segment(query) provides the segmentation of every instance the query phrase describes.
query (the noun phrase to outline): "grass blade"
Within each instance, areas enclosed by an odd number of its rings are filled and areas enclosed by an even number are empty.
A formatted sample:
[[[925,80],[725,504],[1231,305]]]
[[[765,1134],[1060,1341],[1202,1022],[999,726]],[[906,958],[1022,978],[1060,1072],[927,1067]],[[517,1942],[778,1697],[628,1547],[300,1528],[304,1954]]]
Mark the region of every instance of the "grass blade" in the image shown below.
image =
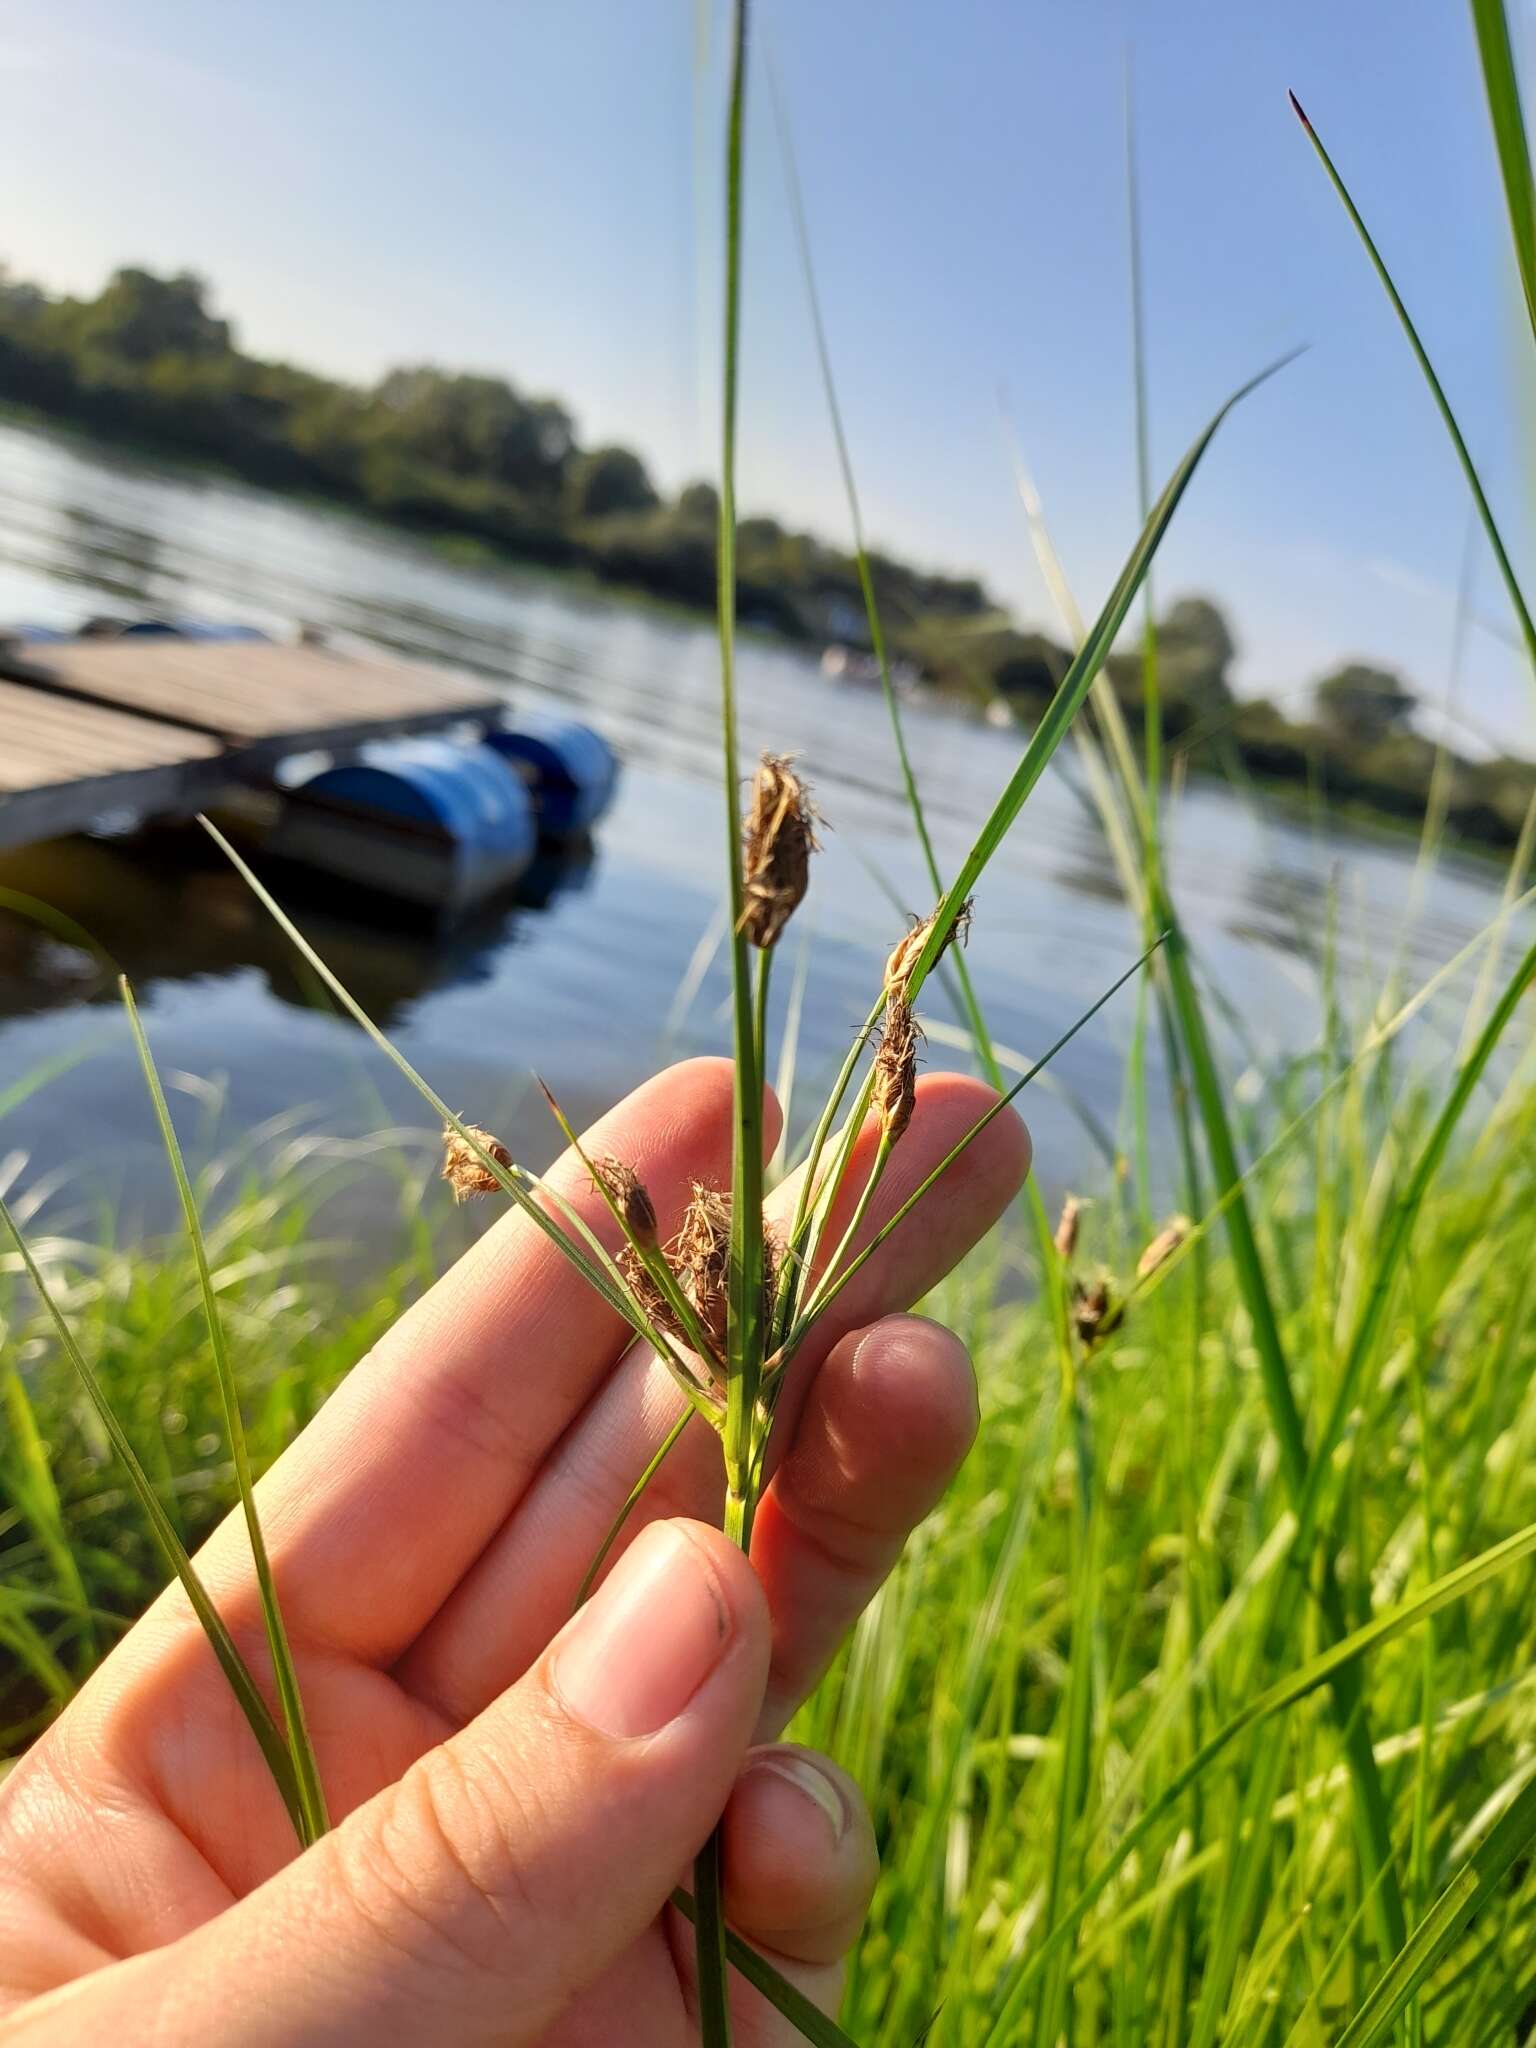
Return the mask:
[[[677,1419],[660,1443],[618,1510],[584,1575],[573,1605],[579,1609],[589,1598],[598,1576],[631,1513],[681,1437],[694,1410],[689,1406]]]
[[[914,1000],[979,878],[1033,790],[1082,705],[1127,616],[1182,497],[1211,442],[1230,411],[1301,352],[1293,349],[1250,379],[1224,402],[1186,453],[1158,499],[1104,607],[1074,658],[1032,737],[1019,764],[944,898],[929,938],[913,968],[907,992]]]
[[[454,1130],[528,1219],[549,1238],[601,1298],[663,1357],[677,1363],[675,1350],[641,1312],[595,1237],[585,1232],[590,1250],[584,1250],[535,1198],[540,1192],[570,1220],[575,1228],[586,1231],[580,1219],[558,1195],[521,1166],[503,1167],[485,1148],[471,1130],[404,1057],[301,932],[247,862],[207,817],[198,820],[291,942],[344,1009],[433,1110],[445,1127]]]
[[[1319,1518],[1324,1484],[1358,1395],[1362,1372],[1380,1333],[1396,1285],[1406,1260],[1419,1213],[1460,1121],[1526,991],[1536,977],[1536,946],[1534,942],[1519,964],[1470,1054],[1460,1067],[1453,1086],[1420,1153],[1409,1180],[1384,1223],[1379,1250],[1298,1509],[1297,1549],[1303,1550]]]
[[[762,1205],[764,1184],[761,1019],[765,1013],[769,955],[759,956],[755,988],[751,947],[747,938],[735,673],[735,472],[739,376],[743,166],[749,0],[734,0],[726,142],[721,474],[718,518],[717,600],[721,687],[720,698],[732,989],[733,1061],[733,1163],[727,1292],[726,1409],[723,1444],[726,1485],[724,1531],[744,1551],[749,1550],[757,1447],[754,1441],[764,1346]],[[717,1826],[695,1861],[697,1992],[702,2048],[730,2048],[731,2027],[726,1976],[720,1833]]]
[[[1536,335],[1536,193],[1507,14],[1502,0],[1470,0],[1493,133],[1507,202],[1512,239],[1529,318]]]
[[[91,1402],[171,1569],[175,1572],[250,1727],[302,1841],[304,1837],[303,1813],[293,1762],[286,1743],[232,1637],[214,1605],[123,1428],[93,1373],[6,1203],[0,1197],[0,1218],[54,1327],[59,1342]]]
[[[735,669],[735,477],[739,368],[744,129],[746,88],[748,0],[734,0],[726,152],[726,232],[722,439],[717,578],[718,629],[721,675],[721,724],[730,909],[734,1072],[734,1131],[728,1336],[732,1413],[727,1420],[726,1457],[728,1490],[742,1502],[752,1459],[748,1441],[762,1351],[762,1093],[752,949],[743,926],[745,907]]]
[[[856,2048],[849,2035],[782,1975],[768,1961],[731,1930],[725,1930],[724,1953],[731,1967],[758,1990],[813,2048]],[[672,1894],[672,1904],[692,1923],[697,1924],[695,1900],[679,1889]]]
[[[1251,1321],[1267,1412],[1278,1442],[1285,1483],[1298,1512],[1312,1481],[1312,1466],[1266,1271],[1254,1228],[1222,1085],[1183,934],[1165,894],[1161,905],[1169,919],[1170,937],[1165,954],[1171,998],[1186,1052],[1219,1199],[1224,1203],[1226,1234],[1240,1288]],[[1362,1841],[1386,1951],[1393,1952],[1404,1940],[1406,1925],[1400,1887],[1395,1877],[1389,1816],[1374,1755],[1369,1724],[1349,1682],[1335,1694],[1335,1713],[1342,1729],[1353,1780]],[[1331,1568],[1326,1566],[1320,1598],[1331,1635],[1344,1636],[1344,1618]]]
[[[791,212],[801,262],[821,378],[849,514],[857,576],[906,800],[935,900],[943,900],[945,888],[910,757],[870,563],[857,484],[842,415],[820,301],[806,215],[786,108],[777,78],[770,74]],[[952,954],[955,986],[982,1076],[1000,1094],[1006,1082],[964,955]],[[1066,1359],[1066,1296],[1038,1183],[1031,1175],[1023,1201],[1033,1227],[1045,1283],[1056,1306],[1057,1339]],[[797,1214],[784,1265],[786,1280],[775,1334],[781,1339],[797,1313],[796,1293],[802,1251],[803,1211]],[[812,1151],[818,1164],[824,1138],[853,1071],[848,1065],[824,1116]],[[841,1184],[846,1152],[826,1184],[827,1212]],[[817,1175],[813,1165],[807,1171],[801,1200],[811,1199]],[[850,1143],[862,1120],[863,1104],[850,1124]],[[819,1251],[819,1229],[808,1257]]]
[[[983,1113],[842,1271],[818,1288],[784,1347],[786,1359],[804,1337],[811,1318],[823,1315],[845,1286],[919,1204],[957,1159],[1036,1077],[1142,968],[1162,941],[1158,940],[1115,980],[1027,1071]]]
[[[30,1525],[70,1608],[78,1615],[87,1667],[99,1652],[99,1642],[85,1584],[66,1529],[62,1504],[31,1401],[19,1371],[9,1362],[0,1369],[0,1401],[8,1424],[13,1462],[8,1476],[14,1504]]]
[[[1337,2040],[1336,2048],[1371,2048],[1390,2037],[1406,2007],[1426,1978],[1444,1959],[1479,1910],[1503,1882],[1536,1835],[1536,1783],[1526,1784],[1480,1845],[1463,1864]]]
[[[1190,1788],[1242,1734],[1292,1706],[1373,1651],[1404,1634],[1428,1618],[1465,1598],[1502,1572],[1536,1554],[1536,1524],[1531,1524],[1437,1580],[1414,1598],[1392,1607],[1311,1659],[1286,1678],[1260,1692],[1208,1739],[1125,1832],[1100,1870],[1066,1910],[1056,1928],[1027,1961],[1012,1982],[985,2037],[984,2048],[1011,2047],[1027,1995],[1041,1973],[1102,1896],[1118,1872]]]
[[[301,1692],[258,1513],[240,1405],[195,1196],[155,1062],[127,976],[118,982],[126,1013],[176,1187],[197,1274],[241,1506],[251,1550],[276,1688],[286,1728],[306,1846],[328,1831],[329,1822],[319,1768],[306,1723]]]
[[[1458,459],[1517,618],[1528,658],[1536,670],[1536,627],[1474,463],[1442,385],[1388,269],[1328,151],[1294,92],[1290,102],[1363,244],[1417,360]]]
[[[645,1243],[637,1236],[619,1200],[590,1157],[550,1089],[536,1074],[535,1079],[560,1131],[588,1175],[635,1258],[642,1263],[685,1332],[696,1353],[703,1359],[715,1356],[715,1349],[695,1309],[657,1245]],[[718,1423],[717,1412],[709,1404],[703,1385],[690,1373],[682,1383],[682,1390],[712,1427]]]

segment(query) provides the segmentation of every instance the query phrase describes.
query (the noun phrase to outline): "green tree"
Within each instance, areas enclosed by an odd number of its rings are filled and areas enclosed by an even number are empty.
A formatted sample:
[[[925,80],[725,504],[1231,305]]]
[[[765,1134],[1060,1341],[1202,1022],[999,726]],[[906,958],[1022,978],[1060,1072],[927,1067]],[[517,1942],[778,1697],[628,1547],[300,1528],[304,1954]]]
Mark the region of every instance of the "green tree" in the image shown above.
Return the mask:
[[[97,299],[88,303],[66,302],[74,314],[74,343],[82,355],[104,355],[123,363],[146,365],[166,355],[208,360],[229,355],[234,345],[230,324],[208,311],[206,282],[188,271],[164,278],[138,267],[119,268]]]
[[[0,327],[32,328],[49,307],[50,301],[40,288],[27,281],[13,278],[7,266],[0,262]]]
[[[575,448],[574,424],[569,414],[552,400],[528,400],[504,379],[482,374],[448,373],[429,365],[392,370],[375,389],[370,438],[414,462],[464,478],[484,479],[544,500],[558,496]]]
[[[1353,661],[1330,673],[1315,685],[1314,698],[1319,717],[1338,734],[1357,744],[1369,745],[1407,728],[1418,700],[1396,672]]]
[[[643,462],[634,452],[621,446],[609,445],[578,453],[569,464],[565,486],[565,504],[570,515],[578,520],[599,519],[618,514],[650,511],[659,504],[659,498]]]
[[[681,490],[676,501],[677,513],[686,521],[714,527],[719,515],[719,496],[715,484],[701,480],[690,483]]]
[[[1231,704],[1233,695],[1228,678],[1237,649],[1225,618],[1214,602],[1200,596],[1185,596],[1170,606],[1157,626],[1157,652],[1159,683],[1166,700],[1185,704],[1196,717],[1207,717]]]

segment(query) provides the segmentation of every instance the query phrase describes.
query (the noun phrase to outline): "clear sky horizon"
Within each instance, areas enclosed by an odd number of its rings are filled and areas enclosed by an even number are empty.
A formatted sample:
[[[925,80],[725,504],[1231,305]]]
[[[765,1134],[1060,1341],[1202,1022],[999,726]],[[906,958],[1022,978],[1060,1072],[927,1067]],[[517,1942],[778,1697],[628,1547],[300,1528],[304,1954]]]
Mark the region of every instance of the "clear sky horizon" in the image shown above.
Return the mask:
[[[1122,94],[1127,49],[1135,80],[1155,481],[1234,384],[1298,342],[1309,351],[1230,421],[1180,514],[1157,571],[1159,592],[1206,591],[1224,605],[1241,646],[1240,683],[1291,700],[1327,666],[1354,654],[1398,665],[1428,700],[1446,691],[1468,518],[1467,495],[1416,367],[1285,100],[1294,86],[1338,159],[1415,312],[1521,562],[1529,558],[1530,362],[1467,14],[1460,0],[1296,0],[1281,10],[1206,0],[952,0],[942,9],[913,0],[759,0],[757,54],[771,52],[790,110],[833,355],[872,539],[933,566],[977,571],[1026,621],[1053,626],[1012,488],[997,399],[1002,388],[1083,607],[1104,596],[1136,532]],[[691,0],[460,0],[451,5],[275,0],[259,15],[168,0],[12,0],[0,25],[0,174],[7,197],[0,260],[56,289],[93,291],[120,262],[201,270],[246,347],[363,380],[402,360],[489,369],[569,402],[585,436],[637,446],[665,488],[715,470],[723,11]],[[742,503],[843,541],[848,526],[820,389],[762,62],[750,113]],[[1459,702],[1502,741],[1536,753],[1536,706],[1482,542]]]

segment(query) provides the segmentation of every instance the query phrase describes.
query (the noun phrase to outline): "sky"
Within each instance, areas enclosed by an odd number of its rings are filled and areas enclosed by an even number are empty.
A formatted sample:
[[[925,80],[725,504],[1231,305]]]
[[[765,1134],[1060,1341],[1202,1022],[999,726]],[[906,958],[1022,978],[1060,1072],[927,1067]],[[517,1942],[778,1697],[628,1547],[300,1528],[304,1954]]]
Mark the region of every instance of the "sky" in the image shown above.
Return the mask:
[[[1536,753],[1536,696],[1509,642],[1510,616],[1443,432],[1378,285],[1286,102],[1295,88],[1354,189],[1436,361],[1519,559],[1530,559],[1530,362],[1466,6],[1455,0],[1292,0],[1282,7],[1172,0],[756,0],[749,131],[741,486],[742,504],[845,541],[847,515],[819,383],[769,90],[771,66],[788,110],[833,359],[872,539],[935,567],[976,572],[1029,623],[1053,623],[1012,485],[1001,393],[1083,609],[1105,596],[1137,532],[1123,84],[1131,76],[1142,226],[1152,463],[1159,481],[1228,391],[1287,348],[1308,351],[1231,417],[1184,504],[1155,571],[1160,594],[1207,591],[1225,606],[1240,646],[1239,683],[1299,704],[1309,681],[1344,657],[1396,664],[1432,702],[1452,684],[1458,585],[1469,564],[1475,618],[1456,676],[1456,726]],[[0,260],[52,287],[92,292],[120,262],[202,271],[246,347],[363,380],[402,360],[490,369],[571,404],[585,438],[630,442],[667,488],[716,468],[725,10],[706,0],[273,0],[257,11],[164,0],[8,0],[0,16]],[[1528,42],[1532,0],[1513,0],[1517,31]]]

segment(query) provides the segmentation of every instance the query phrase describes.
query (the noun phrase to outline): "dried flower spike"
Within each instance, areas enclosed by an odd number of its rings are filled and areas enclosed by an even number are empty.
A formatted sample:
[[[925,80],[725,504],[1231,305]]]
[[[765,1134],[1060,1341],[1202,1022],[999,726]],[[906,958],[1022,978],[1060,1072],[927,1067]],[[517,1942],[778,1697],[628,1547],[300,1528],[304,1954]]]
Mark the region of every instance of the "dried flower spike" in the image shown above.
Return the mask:
[[[594,1172],[613,1199],[634,1242],[646,1249],[653,1249],[659,1240],[655,1209],[647,1190],[633,1167],[611,1155],[605,1155],[594,1162]]]
[[[927,918],[917,921],[889,955],[885,971],[885,988],[887,995],[905,1000],[912,973],[937,921],[938,913],[936,909]],[[968,898],[961,906],[932,964],[936,967],[945,950],[958,939],[963,944],[967,941],[972,918],[972,901]]]
[[[1137,1278],[1146,1279],[1166,1262],[1185,1241],[1191,1227],[1188,1218],[1181,1215],[1173,1218],[1151,1241],[1143,1251],[1137,1265]]]
[[[1118,1329],[1124,1318],[1124,1306],[1114,1298],[1109,1282],[1102,1277],[1091,1283],[1076,1282],[1073,1292],[1072,1314],[1073,1326],[1081,1342],[1090,1349]]]
[[[728,1277],[731,1206],[727,1195],[696,1181],[680,1230],[665,1250],[666,1261],[692,1305],[713,1355],[707,1362],[718,1368],[725,1354],[728,1314]],[[620,1271],[653,1324],[686,1346],[694,1347],[695,1335],[682,1325],[671,1303],[632,1246],[626,1244],[619,1253]],[[765,1224],[764,1235],[764,1316],[771,1311],[783,1247]]]
[[[1063,1261],[1071,1261],[1077,1248],[1082,1201],[1077,1196],[1069,1194],[1064,1201],[1054,1236],[1055,1249]]]
[[[444,1133],[445,1158],[441,1177],[449,1183],[458,1202],[477,1196],[496,1192],[501,1185],[471,1145],[454,1127],[448,1127]],[[512,1160],[509,1150],[488,1131],[472,1125],[465,1125],[483,1151],[504,1168],[511,1168]]]
[[[723,1353],[727,1335],[730,1204],[726,1195],[695,1181],[683,1223],[669,1251],[669,1261],[716,1348]]]
[[[745,900],[741,928],[748,940],[760,949],[773,946],[808,887],[810,854],[819,849],[813,830],[816,815],[805,788],[786,757],[764,753],[755,775],[743,830],[743,876]]]
[[[880,1123],[883,1141],[890,1147],[898,1141],[910,1123],[915,1101],[918,1032],[910,1006],[895,994],[889,1000],[880,1045],[874,1062],[871,1105]]]

